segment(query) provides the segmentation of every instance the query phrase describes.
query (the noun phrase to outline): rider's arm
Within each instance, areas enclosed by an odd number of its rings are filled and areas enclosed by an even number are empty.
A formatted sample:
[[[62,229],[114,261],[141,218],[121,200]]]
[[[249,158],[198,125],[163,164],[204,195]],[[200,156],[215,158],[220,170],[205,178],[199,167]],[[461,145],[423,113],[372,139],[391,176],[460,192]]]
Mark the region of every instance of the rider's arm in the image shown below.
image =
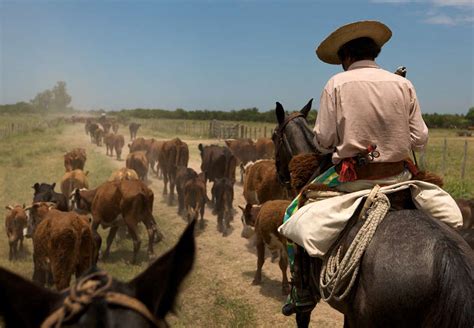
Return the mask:
[[[326,87],[321,94],[320,105],[314,129],[313,130],[315,134],[314,141],[317,149],[323,154],[332,153],[339,142],[337,132],[337,123],[335,103],[333,97],[328,93]]]
[[[411,85],[410,92],[410,107],[409,118],[410,134],[411,146],[413,150],[423,150],[427,143],[428,139],[428,129],[422,117],[420,107],[417,98],[415,90]]]

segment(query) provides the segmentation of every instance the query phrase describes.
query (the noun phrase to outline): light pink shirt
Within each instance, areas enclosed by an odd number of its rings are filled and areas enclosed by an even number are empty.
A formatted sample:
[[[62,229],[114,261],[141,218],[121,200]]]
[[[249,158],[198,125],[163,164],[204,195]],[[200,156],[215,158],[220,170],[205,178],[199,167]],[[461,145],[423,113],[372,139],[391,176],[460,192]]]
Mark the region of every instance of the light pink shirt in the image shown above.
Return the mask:
[[[315,143],[318,150],[324,154],[333,152],[333,163],[336,164],[345,158],[352,157],[365,150],[370,144],[376,144],[381,156],[373,162],[397,162],[409,157],[411,149],[422,150],[428,141],[428,128],[423,120],[414,88],[411,82],[405,78],[382,69],[372,60],[362,60],[352,64],[347,71],[335,75],[327,83],[321,95],[320,105],[314,130],[315,134]]]

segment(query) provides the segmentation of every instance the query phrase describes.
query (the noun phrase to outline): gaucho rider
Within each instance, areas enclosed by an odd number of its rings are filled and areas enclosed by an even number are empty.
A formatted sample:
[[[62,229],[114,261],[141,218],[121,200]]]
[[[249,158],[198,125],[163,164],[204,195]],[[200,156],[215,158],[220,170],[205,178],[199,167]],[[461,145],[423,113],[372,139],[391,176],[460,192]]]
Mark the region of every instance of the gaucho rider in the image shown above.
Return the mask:
[[[319,59],[328,64],[341,65],[344,71],[333,76],[327,83],[322,92],[318,114],[314,129],[314,142],[317,149],[321,154],[332,154],[333,167],[313,180],[343,192],[352,192],[371,188],[377,185],[390,185],[410,180],[417,170],[409,159],[412,150],[422,150],[428,142],[428,128],[423,120],[415,90],[411,82],[401,76],[380,68],[375,61],[385,43],[390,39],[392,32],[386,25],[377,21],[361,21],[342,26],[328,36],[315,50]],[[308,290],[295,283],[283,313],[288,315],[300,310],[312,309],[315,304]],[[285,215],[284,222],[290,221],[297,214],[298,198],[292,202]],[[327,246],[316,255],[323,258]],[[298,280],[297,273],[292,268],[293,280]],[[320,234],[326,233],[328,229],[321,229]],[[285,235],[283,228],[284,224],[279,230]],[[444,193],[438,189],[435,193]],[[291,257],[291,246],[289,252]]]

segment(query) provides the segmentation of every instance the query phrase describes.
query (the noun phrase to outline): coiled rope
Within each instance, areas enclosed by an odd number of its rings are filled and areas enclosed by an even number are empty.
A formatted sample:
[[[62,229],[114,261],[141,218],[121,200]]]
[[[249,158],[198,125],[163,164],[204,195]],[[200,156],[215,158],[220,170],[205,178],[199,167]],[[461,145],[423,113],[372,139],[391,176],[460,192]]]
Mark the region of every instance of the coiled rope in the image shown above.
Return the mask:
[[[320,290],[321,298],[326,302],[331,300],[340,301],[344,299],[349,293],[353,286],[358,273],[361,259],[371,241],[378,226],[386,215],[390,207],[390,202],[388,198],[385,194],[379,192],[380,186],[376,185],[371,191],[367,198],[363,208],[358,219],[366,219],[341,261],[342,245],[333,249],[329,256],[324,259],[320,276]]]

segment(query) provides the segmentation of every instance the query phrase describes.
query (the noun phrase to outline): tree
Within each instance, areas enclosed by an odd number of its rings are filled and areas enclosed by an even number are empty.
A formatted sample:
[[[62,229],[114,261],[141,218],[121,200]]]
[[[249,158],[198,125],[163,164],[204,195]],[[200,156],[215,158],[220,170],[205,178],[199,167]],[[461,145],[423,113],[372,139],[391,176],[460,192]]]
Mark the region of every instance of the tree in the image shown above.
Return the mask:
[[[72,99],[70,95],[67,93],[66,86],[66,82],[62,81],[58,81],[56,85],[53,88],[52,92],[54,97],[53,99],[53,103],[54,109],[58,111],[62,111],[66,110],[68,105],[70,104]]]
[[[468,123],[472,126],[474,126],[474,107],[471,107],[468,111],[467,115],[464,117],[470,122]]]
[[[53,92],[50,90],[45,90],[45,91],[38,93],[35,97],[35,98],[30,101],[33,106],[37,109],[41,111],[50,111],[53,104]]]

